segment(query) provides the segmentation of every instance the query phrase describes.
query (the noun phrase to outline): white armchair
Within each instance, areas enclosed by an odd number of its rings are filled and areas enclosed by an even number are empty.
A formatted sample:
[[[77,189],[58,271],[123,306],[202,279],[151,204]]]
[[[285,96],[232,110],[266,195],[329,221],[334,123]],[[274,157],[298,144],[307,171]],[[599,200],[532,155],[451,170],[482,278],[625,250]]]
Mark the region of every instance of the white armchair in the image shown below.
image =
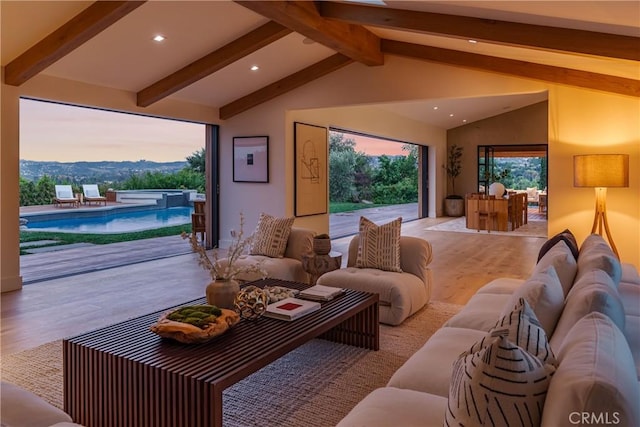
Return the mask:
[[[400,264],[402,272],[385,271],[373,268],[359,268],[355,266],[358,249],[359,237],[357,234],[352,240],[349,247],[347,268],[332,271],[324,274],[316,282],[321,285],[346,288],[379,294],[379,321],[386,324],[399,325],[408,317],[416,312],[429,302],[432,282],[431,271],[428,266],[432,259],[432,248],[429,242],[420,238],[405,236],[400,236]]]

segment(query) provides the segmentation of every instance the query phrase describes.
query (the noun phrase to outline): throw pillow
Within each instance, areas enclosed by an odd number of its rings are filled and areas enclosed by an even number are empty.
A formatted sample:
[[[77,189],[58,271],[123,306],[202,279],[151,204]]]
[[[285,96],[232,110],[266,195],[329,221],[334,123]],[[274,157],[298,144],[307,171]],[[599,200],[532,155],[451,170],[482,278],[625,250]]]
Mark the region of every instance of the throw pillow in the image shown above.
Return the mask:
[[[547,335],[543,327],[539,321],[527,300],[521,297],[512,311],[501,317],[489,333],[502,330],[508,331],[506,337],[512,342],[537,357],[543,362],[557,366],[557,362],[554,354],[548,342]],[[480,350],[484,344],[485,338],[474,345],[469,352],[475,352]]]
[[[66,190],[60,190],[58,191],[57,192],[57,198],[64,199],[69,199],[73,198],[73,196],[72,191]]]
[[[541,248],[538,257],[537,262],[557,243],[562,240],[566,243],[575,259],[576,261],[579,255],[579,251],[576,238],[573,234],[569,229],[565,229],[565,230],[557,234],[545,242]]]
[[[86,197],[99,197],[99,193],[98,190],[91,188],[92,189],[88,189],[84,192],[86,193]]]
[[[562,349],[563,343],[572,327],[583,317],[592,312],[599,312],[609,317],[621,330],[625,330],[625,314],[622,301],[610,277],[601,270],[593,270],[578,280],[567,297],[562,315],[557,324],[553,335],[550,340],[551,346],[557,352]]]
[[[554,267],[560,281],[565,298],[573,285],[577,270],[577,263],[565,241],[561,240],[552,247],[539,261],[534,268],[533,273],[547,270],[550,266]]]
[[[289,235],[294,222],[295,217],[278,218],[265,213],[261,213],[253,238],[250,250],[250,255],[262,255],[275,258],[282,258],[284,255]]]
[[[564,302],[565,296],[557,274],[553,266],[549,266],[548,268],[542,271],[534,271],[531,277],[524,282],[521,286],[514,291],[509,302],[501,314],[507,315],[511,309],[518,304],[519,298],[524,298],[529,304],[548,336],[552,335],[564,308]]]
[[[497,334],[487,346],[475,353],[464,354],[454,363],[445,417],[445,426],[478,426],[482,425],[521,426],[540,426],[547,389],[556,367],[544,363],[510,341],[504,336]]]
[[[585,240],[581,246],[577,264],[578,268],[576,277],[576,281],[584,274],[595,269],[605,271],[613,280],[615,286],[618,287],[621,280],[622,272],[622,267],[618,258],[614,253],[603,237],[597,234],[591,234]]]
[[[355,266],[358,268],[371,268],[396,272],[402,272],[400,265],[400,239],[402,219],[401,217],[386,224],[379,226],[364,217],[360,217],[358,249]]]
[[[543,416],[543,424],[548,426],[567,425],[588,425],[581,423],[576,414],[589,414],[592,425],[640,426],[640,386],[636,376],[636,366],[627,340],[619,328],[606,316],[600,313],[591,313],[578,320],[572,327],[558,355],[560,362],[548,391],[548,397]],[[600,417],[598,422],[594,417]]]

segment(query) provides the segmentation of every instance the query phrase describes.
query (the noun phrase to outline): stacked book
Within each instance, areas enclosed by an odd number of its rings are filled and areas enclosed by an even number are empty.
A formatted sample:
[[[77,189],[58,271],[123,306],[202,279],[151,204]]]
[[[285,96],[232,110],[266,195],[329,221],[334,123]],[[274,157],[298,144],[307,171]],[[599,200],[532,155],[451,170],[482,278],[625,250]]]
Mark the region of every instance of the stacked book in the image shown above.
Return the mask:
[[[266,310],[263,316],[289,321],[291,321],[320,309],[321,307],[320,303],[296,298],[294,297],[290,297],[268,305]]]
[[[316,285],[311,287],[300,292],[298,296],[305,299],[317,301],[327,301],[331,300],[337,296],[342,294],[346,291],[344,289],[327,286],[320,285]]]

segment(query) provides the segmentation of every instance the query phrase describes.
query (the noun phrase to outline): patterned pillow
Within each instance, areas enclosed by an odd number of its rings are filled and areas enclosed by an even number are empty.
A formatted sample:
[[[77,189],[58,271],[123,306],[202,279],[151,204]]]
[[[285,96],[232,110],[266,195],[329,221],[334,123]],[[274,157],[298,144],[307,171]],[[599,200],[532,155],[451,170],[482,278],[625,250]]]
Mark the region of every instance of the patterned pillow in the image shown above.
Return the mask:
[[[400,217],[386,224],[379,226],[362,216],[359,225],[359,237],[357,257],[355,266],[358,268],[372,268],[395,272],[402,272],[400,265],[400,239],[402,218]]]
[[[277,218],[267,214],[261,213],[253,238],[250,250],[250,255],[262,255],[281,259],[284,255],[289,235],[294,222],[295,217]]]
[[[544,363],[510,341],[498,331],[487,346],[476,352],[462,355],[454,364],[445,417],[445,426],[477,426],[481,425],[522,426],[536,426],[540,425],[546,395],[555,367]]]
[[[527,300],[521,297],[511,312],[503,316],[489,332],[505,330],[506,336],[510,341],[537,357],[543,362],[557,366],[558,363],[550,346],[544,329]],[[491,339],[490,335],[475,344],[468,352],[473,353],[479,351],[482,347],[486,346],[486,341]]]

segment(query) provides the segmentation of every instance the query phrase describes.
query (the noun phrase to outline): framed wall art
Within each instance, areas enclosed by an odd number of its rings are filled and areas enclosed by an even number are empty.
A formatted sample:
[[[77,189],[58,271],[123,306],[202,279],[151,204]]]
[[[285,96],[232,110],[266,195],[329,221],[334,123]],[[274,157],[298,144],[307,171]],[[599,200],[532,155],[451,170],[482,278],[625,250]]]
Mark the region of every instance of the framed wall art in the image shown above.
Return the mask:
[[[269,183],[269,166],[268,151],[269,140],[268,136],[255,136],[251,137],[233,137],[233,182],[240,182]]]
[[[324,127],[294,122],[294,152],[295,164],[294,168],[295,178],[295,216],[307,216],[327,213],[328,199],[328,130]]]

